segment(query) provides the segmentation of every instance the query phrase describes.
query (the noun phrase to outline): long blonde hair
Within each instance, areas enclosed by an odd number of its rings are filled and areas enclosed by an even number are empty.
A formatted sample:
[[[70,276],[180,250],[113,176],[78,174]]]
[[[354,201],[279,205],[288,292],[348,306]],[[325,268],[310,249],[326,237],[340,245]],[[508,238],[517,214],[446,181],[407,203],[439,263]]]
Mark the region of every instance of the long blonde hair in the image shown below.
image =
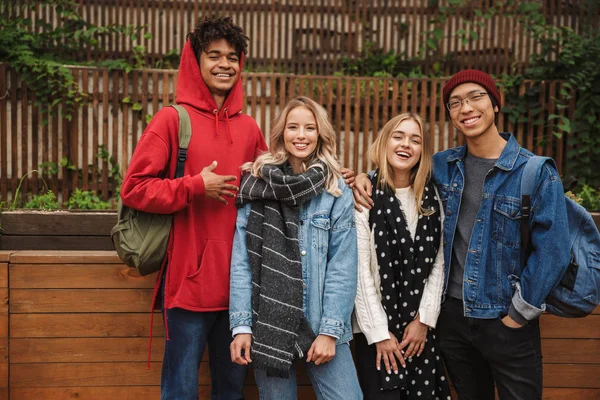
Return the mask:
[[[277,119],[274,122],[270,134],[270,147],[269,151],[262,154],[253,162],[245,163],[242,167],[242,171],[249,171],[253,176],[261,177],[261,169],[264,164],[280,165],[286,162],[289,157],[289,153],[285,150],[284,135],[288,114],[294,109],[298,107],[304,107],[311,111],[315,119],[319,136],[317,145],[314,151],[309,158],[302,163],[302,170],[303,172],[318,161],[322,161],[328,168],[328,175],[326,185],[326,191],[336,197],[342,194],[338,184],[338,179],[341,177],[340,166],[337,160],[336,135],[326,110],[320,105],[308,97],[301,96],[290,100],[283,108]]]
[[[411,120],[416,122],[420,129],[422,137],[422,149],[420,159],[410,172],[410,184],[414,189],[419,214],[428,215],[432,212],[421,207],[421,203],[425,187],[431,176],[433,148],[430,132],[425,130],[423,120],[417,114],[411,113],[402,113],[388,121],[384,126],[376,139],[369,149],[369,155],[371,159],[379,168],[379,173],[377,183],[377,188],[383,188],[386,186],[393,190],[395,189],[393,178],[394,172],[387,158],[387,145],[394,131],[400,123],[406,120]]]

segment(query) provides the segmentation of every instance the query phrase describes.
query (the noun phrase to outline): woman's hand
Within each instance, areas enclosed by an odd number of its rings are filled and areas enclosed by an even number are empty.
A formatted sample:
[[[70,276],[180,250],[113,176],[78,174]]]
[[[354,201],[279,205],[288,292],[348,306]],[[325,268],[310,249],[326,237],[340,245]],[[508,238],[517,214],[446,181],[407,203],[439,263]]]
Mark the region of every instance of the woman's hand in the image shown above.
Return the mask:
[[[313,361],[317,365],[323,364],[331,360],[335,356],[336,346],[336,338],[330,336],[324,335],[318,335],[312,344],[307,354],[307,358],[306,362]]]
[[[343,179],[344,177],[345,183],[351,188],[355,187],[354,186],[356,173],[352,170],[347,168],[341,168],[341,172]]]
[[[376,357],[376,366],[377,370],[380,370],[381,362],[382,358],[388,375],[393,370],[395,374],[398,374],[398,369],[396,361],[396,357],[399,360],[402,367],[406,368],[405,360],[398,345],[397,339],[393,333],[389,332],[390,338],[376,343],[376,348],[377,352]]]
[[[424,349],[428,330],[428,326],[420,322],[419,315],[417,318],[410,323],[408,325],[404,331],[402,342],[400,343],[399,348],[401,350],[407,347],[404,353],[405,358],[410,358],[416,355],[419,356]]]
[[[372,185],[370,180],[367,174],[362,173],[356,176],[353,188],[353,192],[355,204],[355,209],[360,212],[362,211],[362,207],[369,209],[371,209],[373,202],[371,198],[372,192]]]
[[[252,334],[243,334],[241,333],[236,335],[230,346],[231,360],[235,363],[241,365],[247,365],[252,362],[250,355],[250,351],[252,340]]]

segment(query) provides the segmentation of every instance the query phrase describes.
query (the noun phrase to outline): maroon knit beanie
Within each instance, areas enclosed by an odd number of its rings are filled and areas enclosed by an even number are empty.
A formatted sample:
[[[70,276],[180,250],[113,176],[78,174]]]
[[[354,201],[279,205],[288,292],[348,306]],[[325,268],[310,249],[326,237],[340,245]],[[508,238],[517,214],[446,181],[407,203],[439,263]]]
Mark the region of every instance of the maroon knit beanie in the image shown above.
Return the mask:
[[[487,90],[488,93],[494,100],[499,109],[501,108],[500,98],[501,98],[500,94],[495,82],[491,76],[486,73],[479,70],[469,69],[456,73],[451,79],[447,81],[443,88],[443,96],[444,104],[448,103],[452,91],[459,85],[470,82],[478,84]]]

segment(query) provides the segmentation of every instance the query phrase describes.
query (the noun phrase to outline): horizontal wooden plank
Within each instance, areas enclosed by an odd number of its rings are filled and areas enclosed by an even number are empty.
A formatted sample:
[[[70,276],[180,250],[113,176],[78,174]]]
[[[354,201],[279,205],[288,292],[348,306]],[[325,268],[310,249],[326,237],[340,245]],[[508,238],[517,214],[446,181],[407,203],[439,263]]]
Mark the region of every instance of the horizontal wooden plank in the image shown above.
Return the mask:
[[[540,331],[542,338],[589,338],[600,339],[600,315],[590,315],[584,318],[563,318],[551,315],[545,314],[540,317]]]
[[[10,364],[27,363],[58,363],[81,362],[120,362],[147,361],[149,338],[65,338],[59,339],[38,338],[34,339],[10,339]],[[164,351],[164,338],[159,338],[152,342],[151,360],[161,362]],[[0,337],[0,346],[2,342]]]
[[[44,236],[38,235],[34,236],[2,235],[0,238],[0,250],[54,250],[85,251],[105,251],[114,250],[114,246],[109,235],[95,236]]]
[[[150,337],[150,312],[143,313],[95,313],[73,314],[11,314],[10,338],[47,337],[55,337],[59,338],[76,337]],[[155,312],[153,320],[153,337],[164,337],[162,313]],[[2,331],[0,324],[0,337]]]
[[[56,363],[67,362],[109,362],[142,361],[147,360],[149,338],[41,338],[19,339],[11,339],[10,353],[11,363],[19,363],[48,362]],[[589,340],[583,339],[544,339],[542,344],[544,363],[597,364],[600,359],[600,341],[593,339]],[[164,340],[162,338],[152,341],[152,361],[161,361],[164,348]]]
[[[10,384],[11,388],[59,387],[100,386],[160,385],[161,362],[151,362],[151,368],[147,371],[145,362],[127,362],[125,363],[64,363],[42,364],[38,363],[26,364],[11,364]],[[202,365],[200,376],[207,376],[208,370],[208,365]],[[206,379],[202,384],[207,384]]]
[[[14,252],[12,251],[4,250],[0,250],[0,262],[5,263],[9,261],[10,259],[10,255]],[[0,235],[0,239],[1,241],[1,237]]]
[[[0,287],[4,288],[8,287],[8,263],[0,263]]]
[[[543,400],[596,400],[600,399],[600,389],[592,389],[570,388],[545,388],[543,391]]]
[[[160,397],[160,386],[126,386],[124,387],[88,387],[54,388],[11,388],[10,393],[12,398],[22,400],[71,400],[75,399],[82,400],[100,400],[115,399],[124,400],[157,399]],[[304,400],[317,400],[311,386],[299,386],[298,391],[299,399]],[[244,387],[244,398],[247,400],[259,400],[257,387],[252,385],[248,385]],[[206,385],[200,385],[198,393],[199,399],[208,399],[210,396],[210,386]]]
[[[544,363],[580,363],[595,364],[600,363],[600,339],[542,339],[542,353]]]
[[[592,388],[596,389],[600,388],[600,364],[591,365],[587,364],[545,364],[543,367],[543,377],[544,387],[565,388]]]
[[[11,313],[38,313],[97,312],[141,312],[150,311],[153,289],[10,289],[11,300],[9,308]],[[2,289],[0,289],[0,300],[2,297]]]
[[[121,263],[116,264],[68,264],[64,265],[56,264],[11,264],[10,273],[10,289],[25,288],[140,288],[153,288],[158,273],[152,274],[144,277],[140,276],[136,269],[129,267]]]
[[[93,211],[68,211],[64,210],[48,212],[26,210],[28,211],[15,211],[3,212],[0,216],[0,221],[4,234],[8,236],[17,235],[51,235],[55,236],[62,235],[88,235],[92,236],[101,235],[110,235],[110,231],[117,221],[117,214],[115,210],[110,210],[105,212]]]
[[[121,362],[119,363],[37,363],[11,364],[10,371],[10,388],[71,387],[85,387],[106,386],[110,387],[148,385],[160,385],[161,362],[151,362],[151,369],[147,370],[147,362]],[[199,384],[204,385],[210,385],[210,376],[208,362],[202,362],[199,371]],[[301,364],[298,369],[297,378],[298,384],[303,386],[310,385],[305,369]],[[247,385],[255,385],[253,372],[250,367],[246,381]]]
[[[41,250],[23,250],[12,252],[10,260],[10,264],[33,264],[31,263],[43,264],[116,264],[121,262],[114,250],[103,251],[99,250],[89,251],[42,250]]]
[[[596,307],[592,314],[596,315],[600,315],[600,306]]]
[[[40,399],[49,400],[105,400],[112,399],[127,400],[156,399],[160,399],[160,386],[155,385],[153,386],[135,386],[113,387],[77,387],[55,388],[11,388],[10,391],[11,398],[23,400],[36,400]],[[202,386],[201,390],[205,389]]]

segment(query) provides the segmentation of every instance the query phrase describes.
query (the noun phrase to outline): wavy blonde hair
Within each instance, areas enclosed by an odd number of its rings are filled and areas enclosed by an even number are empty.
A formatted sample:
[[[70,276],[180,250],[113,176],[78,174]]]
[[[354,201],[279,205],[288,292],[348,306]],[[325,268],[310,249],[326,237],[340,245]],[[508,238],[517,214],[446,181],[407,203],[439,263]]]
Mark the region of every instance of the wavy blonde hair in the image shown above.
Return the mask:
[[[318,136],[318,141],[315,150],[302,164],[302,173],[319,161],[323,162],[328,168],[328,175],[326,183],[326,191],[336,197],[342,194],[337,181],[341,176],[340,167],[336,156],[337,152],[336,135],[326,110],[320,105],[308,97],[300,96],[291,100],[286,104],[273,124],[270,134],[270,150],[262,154],[253,162],[245,163],[242,167],[242,171],[249,171],[252,175],[262,178],[261,169],[264,164],[281,165],[289,159],[289,153],[285,150],[284,135],[288,114],[297,107],[304,107],[311,111],[316,121]]]
[[[413,188],[415,195],[419,214],[426,215],[431,215],[431,210],[425,210],[421,207],[421,203],[425,187],[431,176],[432,165],[433,147],[430,132],[424,129],[424,123],[419,115],[412,113],[402,113],[388,121],[384,126],[376,139],[369,149],[369,155],[371,159],[379,168],[379,173],[377,183],[377,188],[383,188],[387,185],[391,190],[395,189],[394,180],[394,170],[388,162],[387,155],[387,145],[397,127],[404,121],[409,120],[415,121],[420,129],[422,137],[422,149],[420,159],[410,172],[410,184]]]

